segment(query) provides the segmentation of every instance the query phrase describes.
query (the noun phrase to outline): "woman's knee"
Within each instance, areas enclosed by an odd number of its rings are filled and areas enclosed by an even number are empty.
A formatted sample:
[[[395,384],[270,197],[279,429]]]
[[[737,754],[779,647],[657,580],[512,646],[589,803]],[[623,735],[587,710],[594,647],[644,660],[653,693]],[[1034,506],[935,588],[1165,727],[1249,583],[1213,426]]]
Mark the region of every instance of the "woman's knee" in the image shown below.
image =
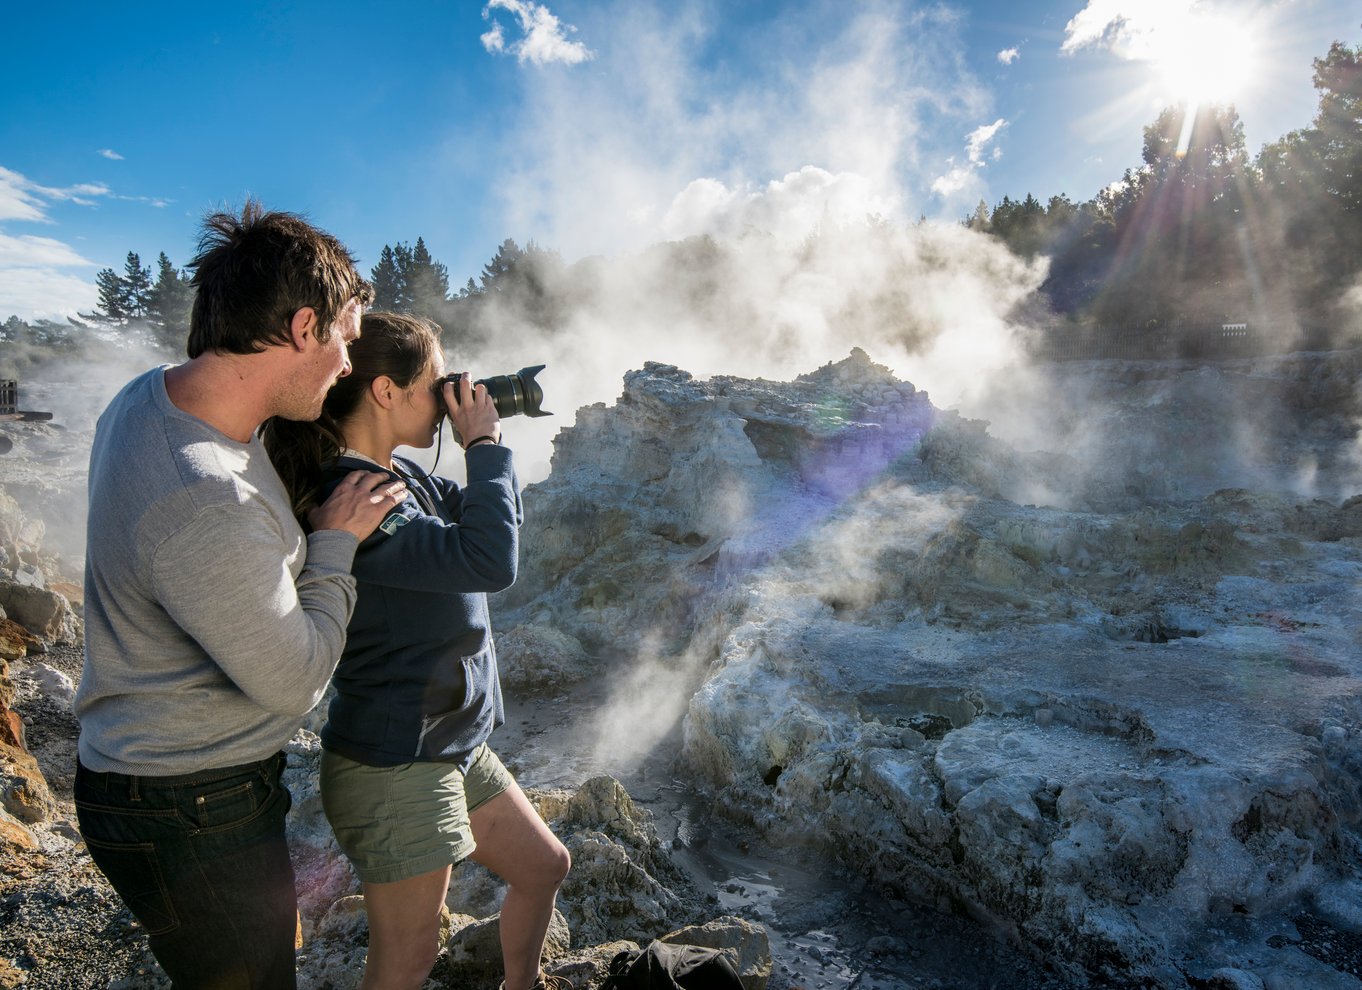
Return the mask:
[[[533,856],[525,859],[523,869],[514,871],[515,875],[502,877],[513,886],[532,887],[545,890],[557,890],[564,881],[571,867],[570,853],[556,837],[550,835],[550,841],[543,843]]]
[[[555,839],[555,848],[552,852],[550,865],[546,870],[546,874],[552,878],[552,883],[555,888],[559,887],[565,880],[571,870],[571,855],[563,844]]]
[[[382,947],[371,945],[365,984],[383,988],[400,987],[415,990],[423,985],[429,976],[437,960],[439,948],[436,937],[432,936],[428,943],[424,941],[415,943],[405,940],[403,944]]]

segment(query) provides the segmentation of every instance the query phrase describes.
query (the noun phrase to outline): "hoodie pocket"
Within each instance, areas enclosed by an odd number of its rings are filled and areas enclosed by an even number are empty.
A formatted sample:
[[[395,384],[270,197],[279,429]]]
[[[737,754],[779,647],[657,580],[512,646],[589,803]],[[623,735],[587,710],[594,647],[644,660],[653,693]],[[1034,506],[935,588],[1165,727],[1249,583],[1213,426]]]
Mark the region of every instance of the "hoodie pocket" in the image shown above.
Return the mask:
[[[462,699],[458,706],[423,715],[414,755],[417,759],[442,759],[463,755],[485,741],[493,726],[495,716],[496,674],[495,655],[490,645],[476,655],[460,658],[463,683]]]

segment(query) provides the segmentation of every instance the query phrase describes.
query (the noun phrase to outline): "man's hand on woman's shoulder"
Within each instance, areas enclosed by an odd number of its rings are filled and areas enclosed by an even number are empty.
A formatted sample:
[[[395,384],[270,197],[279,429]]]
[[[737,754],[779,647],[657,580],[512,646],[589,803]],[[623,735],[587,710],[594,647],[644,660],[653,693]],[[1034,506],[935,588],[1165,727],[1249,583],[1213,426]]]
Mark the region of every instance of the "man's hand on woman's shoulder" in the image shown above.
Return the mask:
[[[370,534],[393,508],[409,497],[405,483],[384,473],[356,470],[345,476],[322,504],[308,512],[308,520],[314,530],[334,529],[349,532],[362,541]]]

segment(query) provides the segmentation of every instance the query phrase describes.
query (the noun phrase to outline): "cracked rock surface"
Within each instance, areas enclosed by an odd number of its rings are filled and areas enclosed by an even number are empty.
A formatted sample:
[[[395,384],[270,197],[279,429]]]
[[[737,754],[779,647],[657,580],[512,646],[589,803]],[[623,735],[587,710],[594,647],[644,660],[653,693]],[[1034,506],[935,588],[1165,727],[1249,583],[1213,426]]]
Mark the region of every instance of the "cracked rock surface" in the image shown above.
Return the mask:
[[[631,373],[615,406],[589,408],[557,439],[551,477],[527,490],[526,580],[505,595],[501,622],[550,625],[602,661],[607,676],[648,683],[679,667],[696,673],[685,719],[682,762],[734,818],[757,825],[772,841],[818,848],[891,892],[948,902],[989,923],[1070,979],[1183,988],[1240,972],[1274,986],[1355,986],[1351,972],[1294,947],[1291,918],[1305,913],[1343,932],[1362,930],[1362,660],[1357,649],[1362,607],[1362,501],[1351,498],[1344,446],[1356,433],[1346,389],[1325,388],[1318,408],[1290,390],[1334,382],[1354,364],[1333,357],[1265,359],[1255,368],[1121,368],[1125,391],[1094,415],[1092,431],[1109,441],[1096,463],[1092,437],[1058,451],[1025,452],[994,437],[984,424],[934,409],[926,397],[858,352],[790,383],[694,378],[663,364]],[[1246,381],[1292,415],[1272,423],[1277,445],[1231,448]],[[1334,494],[1293,492],[1306,442]],[[1152,471],[1150,436],[1183,439]],[[1211,415],[1203,451],[1194,448],[1199,418]],[[1140,415],[1147,428],[1121,434]]]

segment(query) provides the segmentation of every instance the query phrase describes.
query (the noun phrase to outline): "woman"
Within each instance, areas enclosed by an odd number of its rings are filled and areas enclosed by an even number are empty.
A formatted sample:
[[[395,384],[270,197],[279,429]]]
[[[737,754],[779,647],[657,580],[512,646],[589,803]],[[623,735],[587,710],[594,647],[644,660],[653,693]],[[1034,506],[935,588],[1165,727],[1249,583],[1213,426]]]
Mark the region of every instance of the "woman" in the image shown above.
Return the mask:
[[[411,494],[357,550],[353,567],[359,594],[334,682],[336,691],[322,735],[321,789],[325,814],[362,882],[371,938],[362,990],[418,988],[436,960],[439,918],[453,865],[469,857],[498,874],[508,885],[499,920],[507,990],[552,986],[538,967],[558,888],[569,870],[570,858],[485,741],[504,717],[485,594],[507,588],[515,578],[521,509],[510,451],[500,444],[499,416],[483,385],[443,381],[444,363],[433,325],[408,315],[377,312],[363,316],[360,337],[349,346],[352,372],[333,386],[316,423],[271,420],[263,439],[301,514],[359,469],[384,471],[407,484]],[[466,444],[467,485],[429,476],[414,463],[394,455],[396,446],[430,447],[446,414]]]

